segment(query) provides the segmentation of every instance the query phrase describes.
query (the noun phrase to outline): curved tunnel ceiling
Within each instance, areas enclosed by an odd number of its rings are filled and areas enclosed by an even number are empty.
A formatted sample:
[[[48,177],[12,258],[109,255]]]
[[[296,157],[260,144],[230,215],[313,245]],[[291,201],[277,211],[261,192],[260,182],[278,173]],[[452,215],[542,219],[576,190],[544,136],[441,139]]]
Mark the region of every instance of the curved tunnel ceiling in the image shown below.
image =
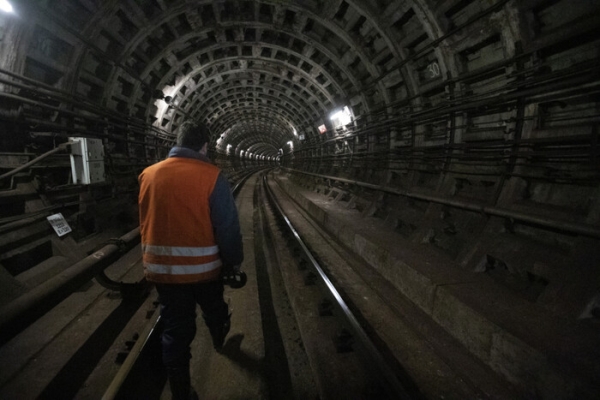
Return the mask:
[[[300,134],[308,139],[319,135],[317,127],[326,122],[330,113],[346,105],[354,115],[365,115],[375,107],[382,107],[417,93],[420,86],[415,82],[431,62],[435,63],[436,78],[448,74],[441,47],[431,47],[432,42],[443,35],[425,1],[382,0],[378,1],[313,0],[291,1],[196,1],[129,0],[96,2],[86,1],[55,2],[44,7],[33,1],[20,10],[38,16],[38,23],[56,32],[56,25],[69,33],[61,38],[70,41],[74,49],[70,58],[78,64],[69,80],[74,91],[100,98],[103,104],[147,121],[170,132],[187,117],[207,122],[213,133],[213,146],[223,154],[230,148],[238,155],[242,150],[275,157],[291,141],[298,141]],[[453,25],[450,19],[442,17],[449,29]],[[494,8],[507,2],[499,1]]]
[[[158,102],[157,125],[170,128],[184,115],[205,121],[219,138],[218,149],[222,151],[230,144],[236,153],[243,151],[273,156],[289,141],[294,139],[298,129],[307,136],[311,135],[317,121],[350,96],[360,92],[359,77],[343,59],[349,51],[359,63],[368,60],[368,55],[353,51],[359,47],[347,32],[338,28],[333,31],[327,28],[327,20],[320,16],[324,3],[307,3],[302,7],[291,2],[286,5],[281,2],[208,2],[196,3],[161,10],[151,18],[117,12],[122,29],[134,25],[137,29],[118,61],[134,67],[141,59],[147,63],[140,77],[146,79],[158,71],[164,73],[157,86],[170,98],[171,110]],[[161,45],[154,45],[153,38],[171,37],[167,44],[160,40]],[[151,48],[160,48],[159,52],[148,57]],[[342,6],[346,2],[338,2],[335,12]],[[155,29],[143,29],[150,24]],[[370,64],[366,69],[374,70]]]
[[[3,42],[18,51],[0,62],[0,67],[85,99],[138,121],[153,125],[159,136],[172,138],[176,127],[188,117],[207,123],[213,134],[211,148],[222,154],[249,154],[272,157],[315,144],[327,135],[320,135],[319,125],[334,130],[328,116],[345,106],[364,132],[387,120],[405,118],[407,109],[435,111],[437,105],[451,104],[446,99],[478,95],[477,81],[492,79],[494,65],[505,62],[495,73],[504,74],[506,83],[513,80],[511,69],[521,56],[543,57],[535,52],[545,46],[536,35],[539,30],[549,34],[583,18],[581,9],[569,14],[565,5],[548,12],[554,0],[527,1],[497,0],[486,2],[457,0],[434,2],[427,0],[229,0],[186,1],[182,0],[81,0],[43,1],[25,0],[15,4],[15,29],[5,29]],[[566,35],[572,37],[594,29],[592,18],[583,19]],[[495,96],[492,82],[488,92],[479,96]],[[470,75],[479,73],[477,80],[469,81]],[[580,6],[588,3],[578,0]]]

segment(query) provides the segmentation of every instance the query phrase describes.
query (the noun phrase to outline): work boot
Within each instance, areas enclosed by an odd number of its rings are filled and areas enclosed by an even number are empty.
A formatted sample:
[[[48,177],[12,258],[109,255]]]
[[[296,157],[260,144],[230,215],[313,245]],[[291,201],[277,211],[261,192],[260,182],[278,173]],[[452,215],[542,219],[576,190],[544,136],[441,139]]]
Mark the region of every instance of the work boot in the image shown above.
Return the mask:
[[[217,350],[222,349],[225,339],[225,338],[230,330],[230,320],[231,314],[229,314],[226,319],[226,320],[219,324],[207,324],[212,338],[213,343],[213,347]]]
[[[181,390],[181,388],[178,389],[177,394],[172,388],[172,400],[199,400],[198,394],[197,393],[193,387],[189,386],[187,390],[187,393],[185,390]],[[186,397],[181,397],[181,396],[185,396]]]
[[[187,400],[190,398],[190,394],[191,390],[190,381],[185,379],[178,379],[174,377],[169,377],[169,386],[171,386],[171,394],[173,400]]]
[[[169,381],[171,391],[173,400],[184,400],[197,399],[197,395],[195,391],[191,386],[189,374],[189,370],[185,371],[182,369],[176,368],[178,369],[168,369]]]

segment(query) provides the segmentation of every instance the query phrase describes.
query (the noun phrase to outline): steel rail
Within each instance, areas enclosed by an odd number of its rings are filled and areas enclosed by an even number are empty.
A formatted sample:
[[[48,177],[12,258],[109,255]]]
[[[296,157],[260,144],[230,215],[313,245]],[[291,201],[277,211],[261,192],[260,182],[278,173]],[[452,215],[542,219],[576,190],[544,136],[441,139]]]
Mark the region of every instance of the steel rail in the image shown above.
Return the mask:
[[[382,378],[385,387],[395,399],[412,399],[412,397],[404,386],[393,372],[393,370],[385,360],[362,327],[338,291],[306,245],[298,232],[294,227],[282,208],[277,201],[271,189],[268,184],[266,175],[263,175],[263,183],[267,191],[269,199],[283,220],[307,259],[312,265],[318,276],[327,289],[330,296],[334,298],[336,304],[343,314],[355,336],[366,351],[365,353],[369,360],[377,370],[377,376]]]
[[[232,186],[231,190],[234,197],[237,197],[237,195],[241,189],[242,185],[247,181],[247,179],[255,173],[263,169],[270,168],[268,167],[256,167],[248,172],[244,173],[241,178],[239,178],[237,182]]]
[[[134,367],[137,361],[147,348],[147,345],[150,341],[152,336],[159,333],[158,327],[161,320],[160,312],[155,309],[149,322],[145,326],[139,338],[131,349],[129,353],[115,377],[111,382],[109,386],[102,396],[101,400],[112,400],[117,397],[129,374]]]

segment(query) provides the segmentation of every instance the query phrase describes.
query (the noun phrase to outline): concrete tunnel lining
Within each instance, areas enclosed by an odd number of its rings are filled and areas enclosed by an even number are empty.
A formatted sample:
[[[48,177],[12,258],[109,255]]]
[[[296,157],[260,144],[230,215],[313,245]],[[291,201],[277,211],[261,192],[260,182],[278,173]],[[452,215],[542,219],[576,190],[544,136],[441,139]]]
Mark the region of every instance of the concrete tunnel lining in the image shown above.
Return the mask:
[[[56,239],[38,223],[42,215],[61,210],[75,228],[74,239],[62,251],[70,263],[90,235],[131,225],[135,192],[131,184],[143,167],[166,157],[176,127],[188,117],[203,121],[213,130],[210,153],[219,166],[232,175],[264,163],[283,166],[293,184],[325,196],[334,206],[355,211],[358,225],[374,223],[400,243],[457,268],[456,276],[469,276],[506,294],[506,301],[566,329],[597,330],[600,289],[598,230],[600,223],[599,73],[600,26],[597,3],[583,0],[482,1],[374,0],[231,1],[135,0],[101,2],[73,0],[39,2],[28,0],[14,3],[14,14],[0,13],[0,173],[10,172],[75,137],[101,138],[106,152],[104,181],[88,187],[73,185],[68,161],[59,153],[0,182],[0,266],[3,270],[2,287],[10,288],[0,304],[32,289],[19,280],[14,268],[35,247],[50,244],[49,258],[58,254]],[[352,113],[351,123],[335,127],[329,115],[346,105]],[[555,375],[535,375],[547,354],[541,352],[531,368],[537,385],[549,385]],[[492,365],[502,376],[533,391],[514,371]],[[401,272],[392,271],[388,278],[403,287]],[[518,338],[503,344],[513,350]],[[568,381],[556,384],[569,393]],[[423,293],[404,287],[418,299]],[[446,287],[437,294],[452,297]],[[408,265],[403,277],[413,276]]]

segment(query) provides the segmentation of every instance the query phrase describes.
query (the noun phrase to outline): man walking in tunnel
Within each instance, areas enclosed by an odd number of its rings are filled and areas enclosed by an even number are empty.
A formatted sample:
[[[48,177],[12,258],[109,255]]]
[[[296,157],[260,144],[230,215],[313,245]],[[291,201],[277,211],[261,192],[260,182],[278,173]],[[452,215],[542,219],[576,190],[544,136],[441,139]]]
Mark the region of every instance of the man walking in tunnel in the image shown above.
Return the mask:
[[[164,325],[162,340],[163,360],[167,368],[173,399],[187,399],[196,395],[191,388],[189,365],[191,356],[190,345],[195,336],[196,303],[200,305],[215,348],[220,350],[230,327],[230,316],[227,303],[223,299],[223,283],[220,278],[223,267],[238,270],[243,258],[243,247],[237,210],[228,182],[219,169],[206,158],[210,131],[203,125],[188,120],[178,128],[176,146],[171,149],[168,158],[145,169],[139,176],[140,189],[139,198],[140,227],[144,269],[147,280],[156,284],[161,306],[161,315]]]

